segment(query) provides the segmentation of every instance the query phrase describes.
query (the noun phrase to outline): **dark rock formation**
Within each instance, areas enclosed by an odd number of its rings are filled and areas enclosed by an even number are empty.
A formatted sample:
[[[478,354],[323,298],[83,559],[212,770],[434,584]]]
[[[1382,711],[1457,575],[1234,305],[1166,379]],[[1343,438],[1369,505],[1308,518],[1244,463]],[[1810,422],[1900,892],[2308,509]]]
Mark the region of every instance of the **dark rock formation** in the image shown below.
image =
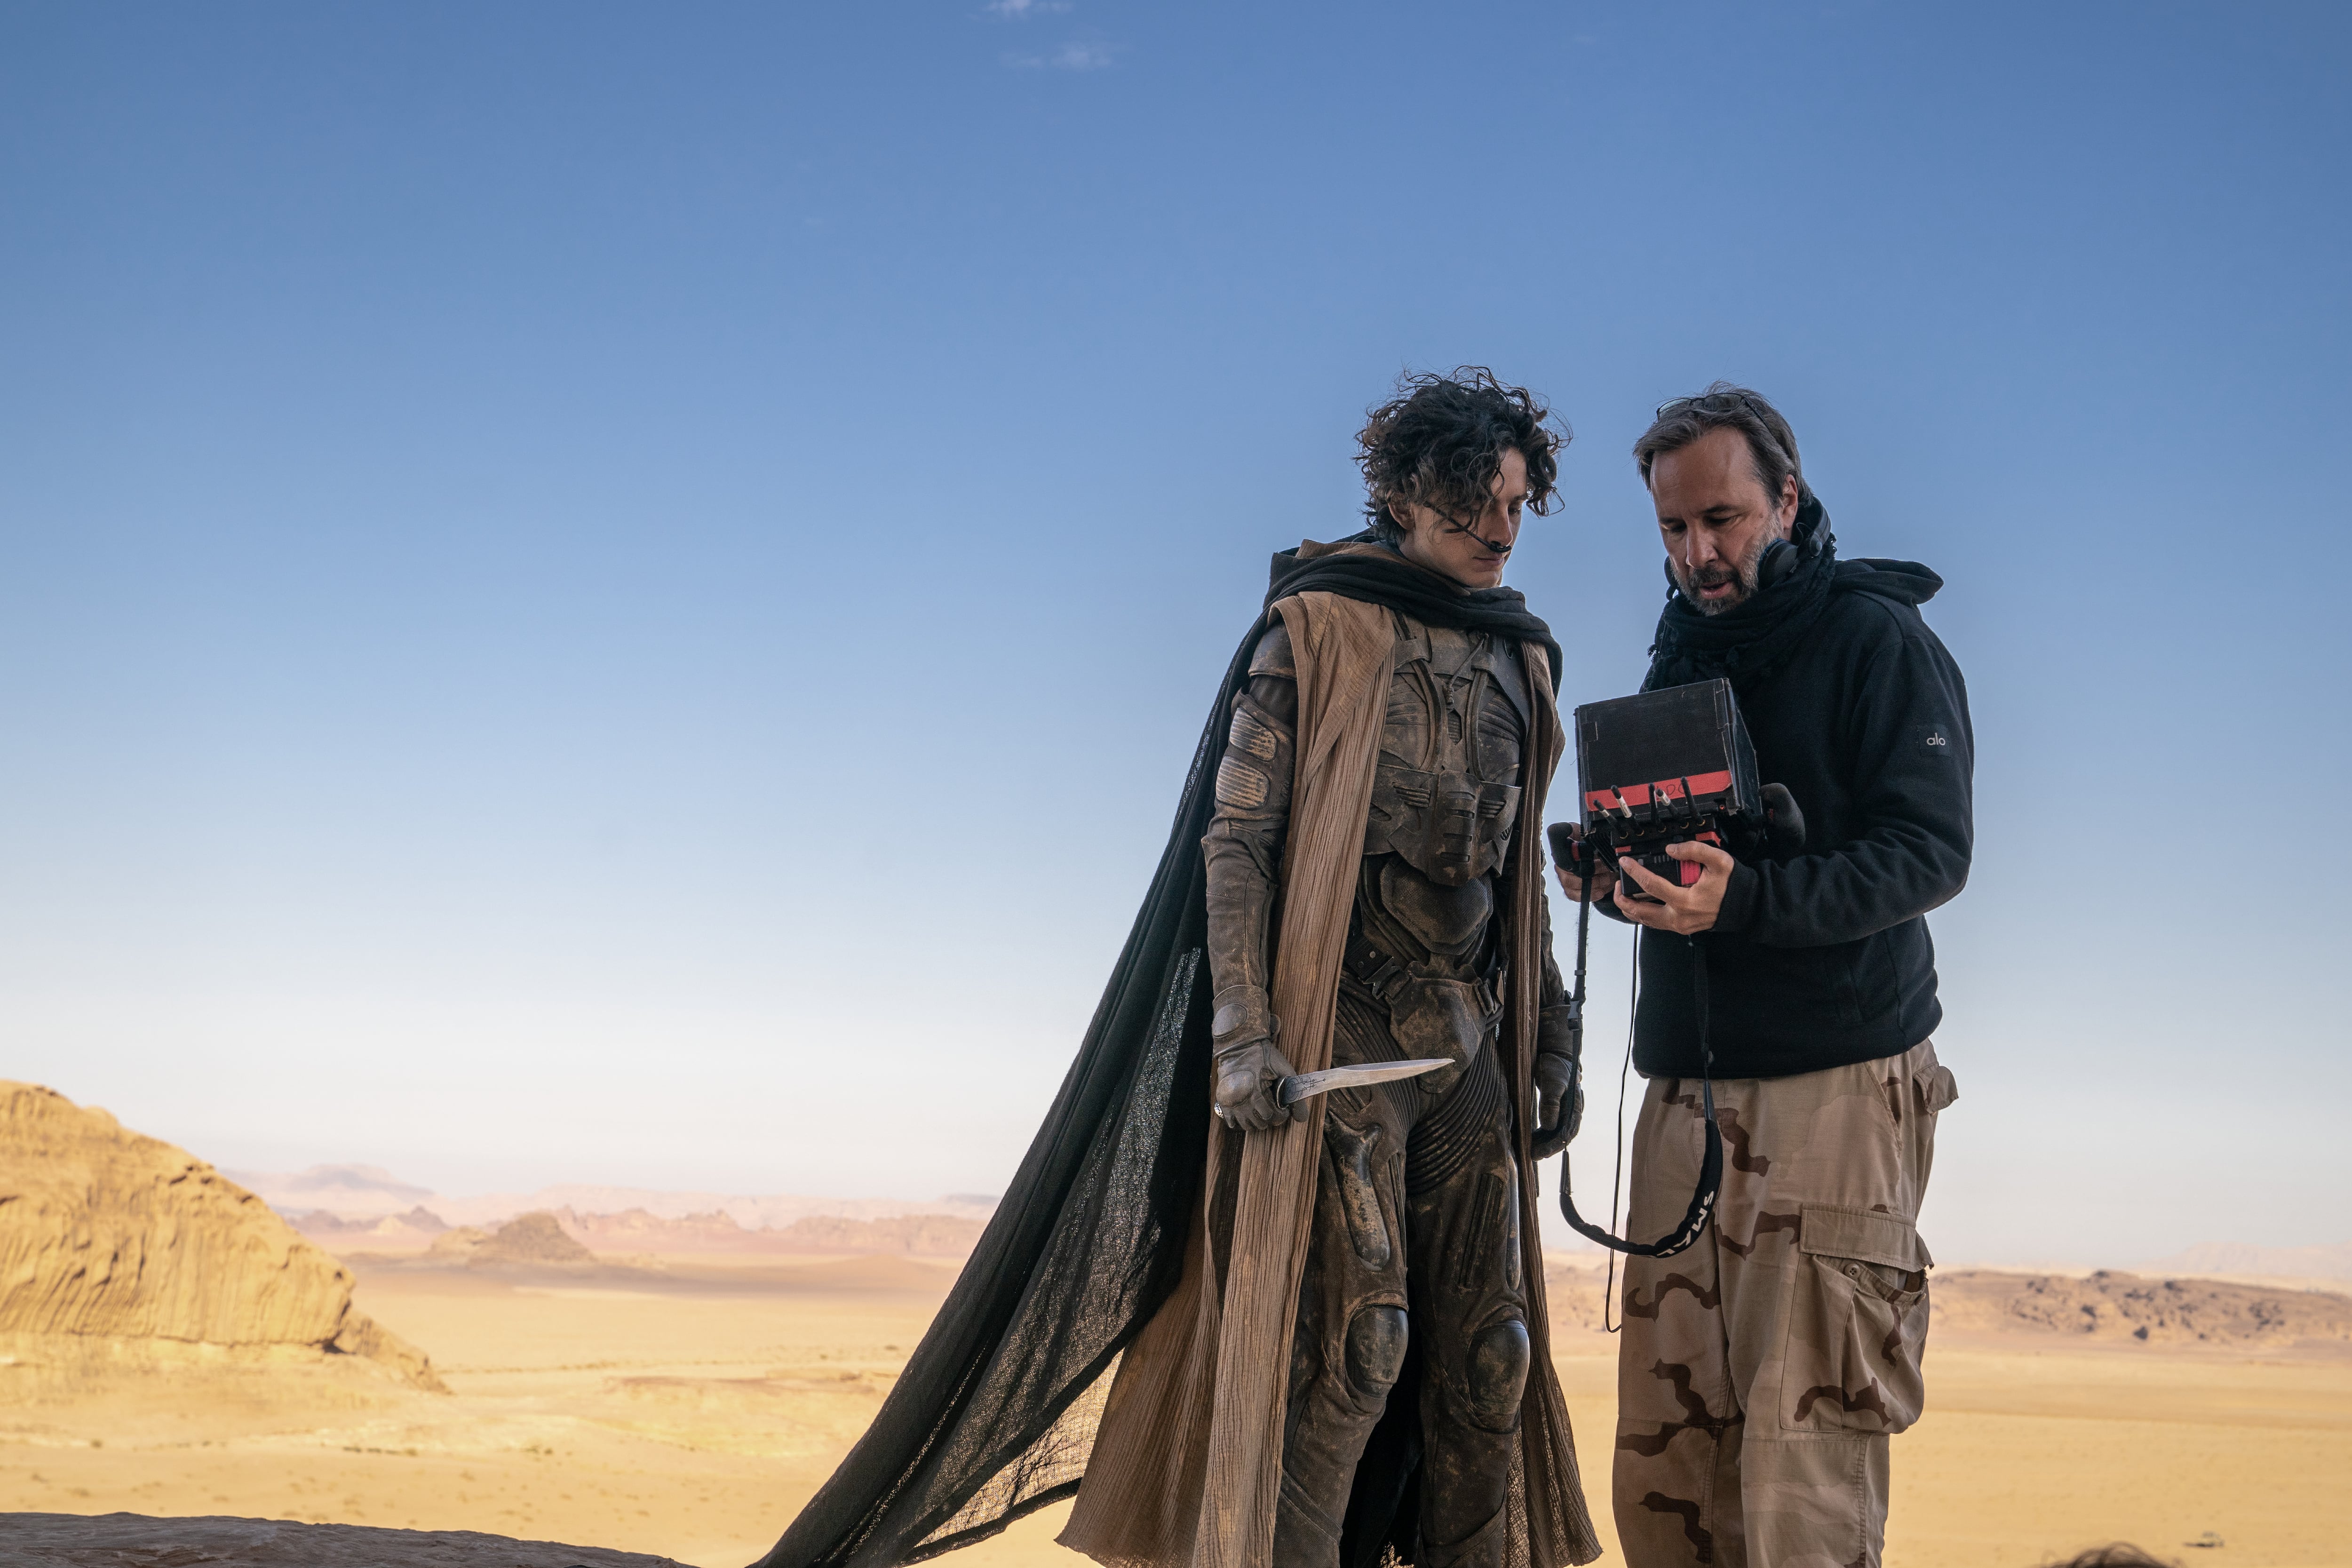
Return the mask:
[[[473,1531],[429,1531],[267,1521],[228,1517],[157,1518],[121,1513],[90,1516],[46,1513],[0,1514],[0,1537],[9,1568],[688,1568],[672,1559],[543,1542],[526,1542]]]

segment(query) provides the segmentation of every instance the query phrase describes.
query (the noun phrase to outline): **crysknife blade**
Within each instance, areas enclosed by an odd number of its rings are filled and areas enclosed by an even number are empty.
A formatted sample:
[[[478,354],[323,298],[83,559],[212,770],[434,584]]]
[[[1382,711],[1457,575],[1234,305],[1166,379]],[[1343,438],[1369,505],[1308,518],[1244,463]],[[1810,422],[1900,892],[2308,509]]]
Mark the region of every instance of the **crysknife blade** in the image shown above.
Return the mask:
[[[1402,1061],[1344,1066],[1283,1079],[1278,1092],[1279,1103],[1287,1106],[1324,1092],[1411,1078],[1453,1064],[1450,1058],[1420,1058]]]

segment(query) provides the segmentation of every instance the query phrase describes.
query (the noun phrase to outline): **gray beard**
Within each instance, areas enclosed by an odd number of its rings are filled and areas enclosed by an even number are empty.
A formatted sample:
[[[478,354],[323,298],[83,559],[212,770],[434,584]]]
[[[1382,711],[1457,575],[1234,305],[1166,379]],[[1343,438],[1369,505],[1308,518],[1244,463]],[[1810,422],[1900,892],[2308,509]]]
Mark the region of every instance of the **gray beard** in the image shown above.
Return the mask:
[[[1757,591],[1759,564],[1763,552],[1778,536],[1769,532],[1762,534],[1750,551],[1731,569],[1718,563],[1689,574],[1675,569],[1674,578],[1685,601],[1702,615],[1710,616],[1722,614],[1747,601]],[[1711,601],[1699,597],[1698,589],[1737,580],[1737,592],[1723,599]]]

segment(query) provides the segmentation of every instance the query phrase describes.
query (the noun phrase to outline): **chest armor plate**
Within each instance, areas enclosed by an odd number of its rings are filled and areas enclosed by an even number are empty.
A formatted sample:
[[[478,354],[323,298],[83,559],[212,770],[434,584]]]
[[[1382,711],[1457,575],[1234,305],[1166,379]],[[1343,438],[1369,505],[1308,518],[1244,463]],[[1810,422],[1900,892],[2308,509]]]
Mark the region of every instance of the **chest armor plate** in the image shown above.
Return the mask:
[[[1508,850],[1518,808],[1528,697],[1516,652],[1487,636],[1431,627],[1399,616],[1402,646],[1388,698],[1366,836],[1366,856],[1392,853],[1439,889],[1461,889],[1494,871]]]

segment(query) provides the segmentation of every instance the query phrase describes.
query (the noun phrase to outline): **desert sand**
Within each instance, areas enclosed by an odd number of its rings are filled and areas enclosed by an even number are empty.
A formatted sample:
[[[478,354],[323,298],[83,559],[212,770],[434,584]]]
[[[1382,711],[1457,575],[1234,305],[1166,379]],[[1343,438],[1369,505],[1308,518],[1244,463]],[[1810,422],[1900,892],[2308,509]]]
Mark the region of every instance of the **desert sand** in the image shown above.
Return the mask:
[[[234,1515],[551,1538],[730,1568],[762,1552],[869,1419],[951,1279],[953,1263],[898,1256],[797,1261],[455,1265],[416,1259],[356,1264],[359,1305],[404,1338],[427,1350],[449,1394],[433,1394],[382,1372],[356,1381],[330,1367],[226,1365],[96,1387],[14,1390],[0,1411],[0,1511]],[[1938,1283],[1953,1304],[1931,1342],[1929,1415],[1896,1445],[1896,1498],[1886,1561],[1905,1568],[2032,1563],[2093,1542],[2125,1537],[2199,1564],[2352,1564],[2352,1362],[2342,1341],[2211,1342],[2135,1337],[2130,1321],[2091,1331],[2004,1324],[2000,1303],[2030,1297],[2014,1277],[1950,1275]],[[1596,1504],[1604,1505],[1615,1342],[1581,1322],[1598,1304],[1598,1273],[1568,1259],[1558,1271],[1560,1365]],[[973,1567],[1080,1563],[1051,1543],[1059,1510],[1048,1510],[953,1560]]]
[[[830,1218],[824,1233],[680,1216],[533,1211],[492,1226],[323,1226],[334,1258],[204,1162],[29,1085],[0,1088],[0,1562],[83,1562],[29,1551],[73,1533],[69,1515],[141,1515],[184,1522],[106,1521],[91,1531],[266,1535],[245,1520],[489,1534],[731,1568],[762,1553],[871,1419],[950,1283],[972,1219]],[[2281,1281],[1948,1270],[1937,1274],[1927,1415],[1895,1445],[1895,1500],[1885,1561],[1898,1568],[2026,1564],[2118,1538],[2201,1565],[2352,1565],[2352,1295]],[[1556,1352],[1605,1544],[1615,1342],[1601,1329],[1598,1259],[1562,1256],[1550,1268]],[[1052,1509],[950,1560],[975,1568],[1080,1563],[1051,1542],[1063,1510]],[[276,1552],[373,1552],[383,1538],[278,1531]],[[817,1233],[868,1248],[837,1257],[807,1252]]]

